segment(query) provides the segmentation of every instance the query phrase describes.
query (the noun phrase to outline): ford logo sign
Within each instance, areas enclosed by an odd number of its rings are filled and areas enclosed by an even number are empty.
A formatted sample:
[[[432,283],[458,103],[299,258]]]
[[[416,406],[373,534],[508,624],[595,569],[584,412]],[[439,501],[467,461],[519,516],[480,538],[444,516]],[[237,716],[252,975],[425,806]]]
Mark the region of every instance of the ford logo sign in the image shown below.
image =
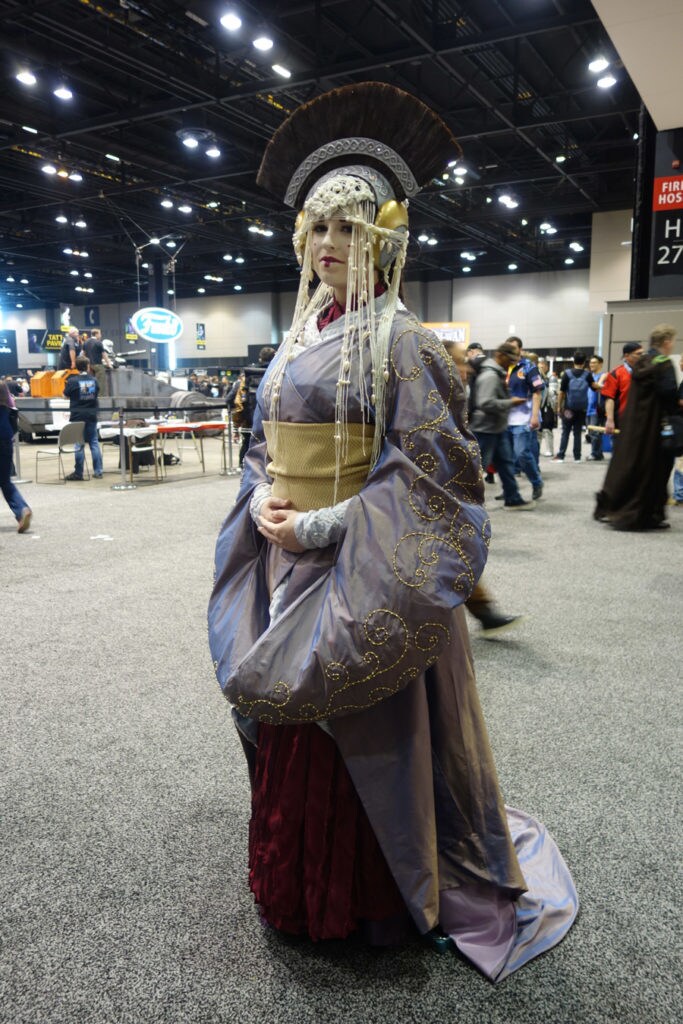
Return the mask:
[[[131,317],[131,325],[136,334],[145,340],[158,343],[166,343],[174,341],[179,338],[183,331],[183,322],[173,311],[160,307],[147,307],[139,310]]]

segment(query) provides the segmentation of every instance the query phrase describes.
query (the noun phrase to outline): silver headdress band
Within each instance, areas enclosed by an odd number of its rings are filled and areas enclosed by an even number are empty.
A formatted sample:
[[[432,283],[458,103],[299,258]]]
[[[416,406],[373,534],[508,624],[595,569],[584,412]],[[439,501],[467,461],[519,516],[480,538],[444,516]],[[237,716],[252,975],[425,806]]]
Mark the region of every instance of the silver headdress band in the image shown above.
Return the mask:
[[[296,169],[289,183],[284,198],[285,203],[291,207],[298,208],[301,189],[307,180],[322,166],[332,160],[347,156],[352,158],[365,157],[381,162],[391,170],[400,184],[406,196],[415,196],[419,191],[419,186],[409,167],[399,154],[386,144],[370,138],[350,137],[329,142],[312,152]],[[389,199],[394,198],[395,193],[384,176],[376,172],[378,185],[383,195],[378,195],[378,206]],[[329,174],[357,174],[360,168],[347,167],[337,168]],[[372,170],[366,163],[362,167],[362,177],[367,181]],[[319,176],[315,182],[314,188],[321,182]]]

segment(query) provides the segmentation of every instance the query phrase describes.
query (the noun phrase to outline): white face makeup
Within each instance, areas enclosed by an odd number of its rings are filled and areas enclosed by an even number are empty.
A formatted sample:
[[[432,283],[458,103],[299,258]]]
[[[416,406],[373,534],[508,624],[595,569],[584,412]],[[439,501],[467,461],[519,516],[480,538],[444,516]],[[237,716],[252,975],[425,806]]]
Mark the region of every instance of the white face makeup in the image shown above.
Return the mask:
[[[310,242],[313,268],[323,283],[333,288],[336,299],[344,305],[346,295],[349,252],[351,247],[353,227],[351,223],[341,219],[331,218],[316,222],[312,227],[310,233]]]

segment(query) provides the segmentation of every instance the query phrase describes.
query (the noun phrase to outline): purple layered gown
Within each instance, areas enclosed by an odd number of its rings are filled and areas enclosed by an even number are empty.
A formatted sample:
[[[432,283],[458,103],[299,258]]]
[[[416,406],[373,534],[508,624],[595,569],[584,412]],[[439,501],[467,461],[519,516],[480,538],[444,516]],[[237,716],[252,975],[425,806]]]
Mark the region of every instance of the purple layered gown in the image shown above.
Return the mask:
[[[237,502],[223,525],[217,542],[215,584],[209,607],[209,638],[218,680],[242,723],[320,723],[333,737],[412,920],[422,935],[439,926],[484,974],[496,982],[559,942],[570,928],[579,907],[571,876],[552,838],[534,818],[504,806],[479,702],[462,605],[483,572],[489,536],[477,444],[467,429],[465,396],[457,370],[438,339],[402,308],[395,314],[391,337],[385,438],[379,459],[346,509],[342,534],[335,546],[294,555],[269,546],[258,532],[248,510],[255,486],[268,481],[262,400],[254,420],[253,437]],[[344,317],[319,331],[315,323],[307,324],[305,345],[288,364],[281,389],[280,422],[306,424],[333,423]],[[269,603],[274,587],[286,582],[284,606],[270,622]],[[362,422],[360,397],[350,388],[348,422]],[[351,366],[350,381],[358,380],[357,366]]]

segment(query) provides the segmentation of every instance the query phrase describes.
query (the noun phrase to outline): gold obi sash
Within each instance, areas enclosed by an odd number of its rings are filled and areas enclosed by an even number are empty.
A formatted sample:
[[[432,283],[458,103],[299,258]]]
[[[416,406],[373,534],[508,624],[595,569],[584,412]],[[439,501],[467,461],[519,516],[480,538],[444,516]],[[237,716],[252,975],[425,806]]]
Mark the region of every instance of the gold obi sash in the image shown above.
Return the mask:
[[[265,471],[273,478],[272,496],[291,501],[293,508],[302,512],[331,506],[334,502],[335,458],[334,423],[317,424],[263,421],[269,461]],[[363,450],[363,428],[361,424],[349,423],[347,427],[348,447],[347,458],[340,468],[340,477],[335,501],[340,502],[358,493],[365,482],[369,471],[373,436],[373,425],[365,425],[365,454]]]

